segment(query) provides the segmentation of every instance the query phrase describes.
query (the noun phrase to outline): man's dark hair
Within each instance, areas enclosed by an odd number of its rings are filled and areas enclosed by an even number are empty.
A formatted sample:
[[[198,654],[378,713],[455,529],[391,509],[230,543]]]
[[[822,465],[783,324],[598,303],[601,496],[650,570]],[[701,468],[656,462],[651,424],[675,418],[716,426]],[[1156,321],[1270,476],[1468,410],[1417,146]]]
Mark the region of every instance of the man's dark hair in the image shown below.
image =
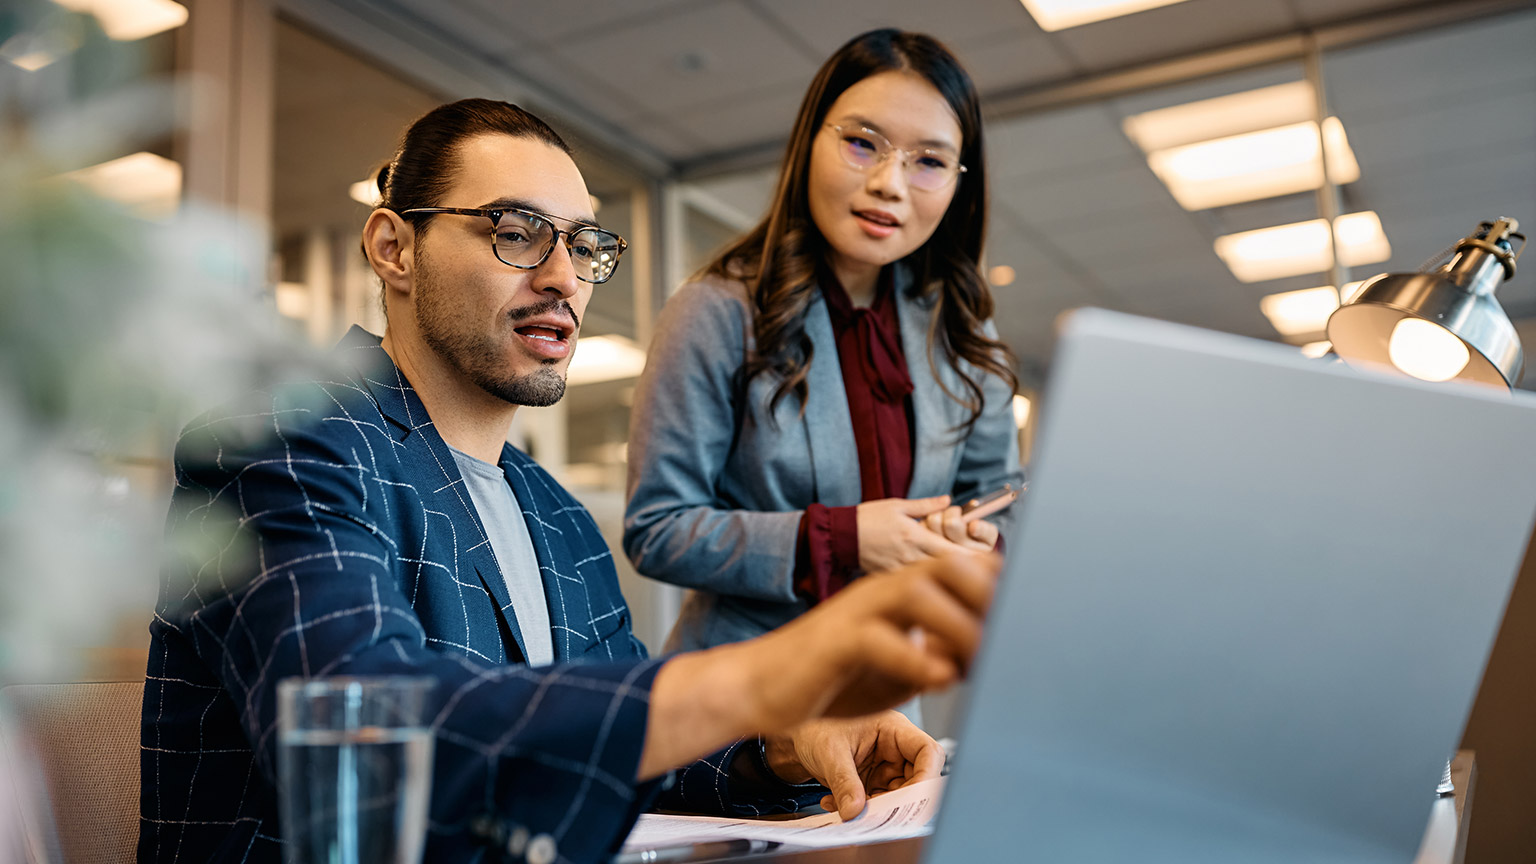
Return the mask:
[[[460,146],[464,140],[480,135],[499,134],[542,141],[570,155],[570,147],[548,124],[528,111],[510,103],[478,98],[462,100],[437,107],[417,120],[405,131],[393,159],[378,173],[377,184],[382,199],[379,207],[400,213],[411,208],[444,206],[442,199],[460,165]],[[430,220],[429,214],[414,214],[402,217],[411,222],[418,236],[424,235]],[[472,206],[461,202],[455,206]]]

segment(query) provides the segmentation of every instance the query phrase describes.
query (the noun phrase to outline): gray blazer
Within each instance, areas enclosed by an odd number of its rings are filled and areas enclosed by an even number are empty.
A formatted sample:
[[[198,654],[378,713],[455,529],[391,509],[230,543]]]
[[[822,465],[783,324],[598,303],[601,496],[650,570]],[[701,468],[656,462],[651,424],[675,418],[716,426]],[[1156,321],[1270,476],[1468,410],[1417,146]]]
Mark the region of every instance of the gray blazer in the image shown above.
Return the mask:
[[[814,346],[804,417],[793,394],[781,401],[770,423],[771,375],[758,375],[749,385],[744,406],[736,406],[735,376],[754,344],[746,289],[740,282],[709,278],[683,285],[664,307],[636,393],[628,446],[628,497],[622,545],[637,570],[646,576],[692,589],[666,650],[689,650],[750,638],[789,621],[809,608],[792,588],[798,527],[804,508],[816,501],[828,506],[856,505],[862,499],[857,450],[829,312],[818,291],[807,310],[804,330]],[[899,267],[896,282],[901,340],[913,382],[913,469],[908,498],[952,493],[956,499],[1022,480],[1010,390],[999,377],[985,376],[983,415],[963,441],[954,430],[966,417],[965,408],[942,391],[940,379],[955,393],[964,392],[955,370],[928,354],[932,301],[907,295],[910,278]]]

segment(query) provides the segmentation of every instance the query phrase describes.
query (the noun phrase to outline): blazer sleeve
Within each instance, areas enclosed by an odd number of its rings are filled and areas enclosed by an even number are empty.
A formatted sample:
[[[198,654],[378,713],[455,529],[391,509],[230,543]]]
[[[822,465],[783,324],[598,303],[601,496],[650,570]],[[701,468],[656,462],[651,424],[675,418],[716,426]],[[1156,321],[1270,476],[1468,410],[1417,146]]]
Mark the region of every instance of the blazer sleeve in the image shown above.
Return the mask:
[[[761,600],[790,603],[797,600],[793,588],[794,550],[802,511],[763,512],[731,507],[718,493],[736,432],[737,419],[748,415],[734,380],[746,354],[748,311],[744,301],[711,281],[686,285],[664,307],[637,392],[631,418],[628,458],[628,498],[623,535],[624,550],[639,573],[665,582]]]
[[[496,664],[430,647],[399,575],[408,569],[394,548],[385,479],[369,467],[392,454],[370,452],[367,439],[340,422],[319,430],[289,422],[304,409],[277,409],[265,419],[276,438],[257,447],[240,447],[241,434],[217,423],[185,435],[177,448],[177,483],[169,526],[182,560],[170,567],[159,614],[189,643],[199,665],[212,673],[233,704],[262,774],[276,788],[276,698],[278,681],[291,676],[366,675],[430,675],[437,681],[427,712],[435,747],[427,860],[472,860],[506,836],[551,835],[563,861],[605,861],[655,790],[635,782],[648,716],[649,688],[660,663],[644,659],[535,668]]]
[[[1018,429],[1012,413],[1012,393],[1004,380],[995,375],[981,373],[972,367],[974,373],[983,374],[982,386],[984,403],[982,412],[971,432],[960,444],[961,450],[952,497],[957,503],[978,494],[984,494],[1007,483],[1017,489],[1022,488],[1025,478],[1020,462]],[[1013,507],[989,518],[1006,535]],[[997,338],[995,323],[989,320],[983,328],[990,337]]]

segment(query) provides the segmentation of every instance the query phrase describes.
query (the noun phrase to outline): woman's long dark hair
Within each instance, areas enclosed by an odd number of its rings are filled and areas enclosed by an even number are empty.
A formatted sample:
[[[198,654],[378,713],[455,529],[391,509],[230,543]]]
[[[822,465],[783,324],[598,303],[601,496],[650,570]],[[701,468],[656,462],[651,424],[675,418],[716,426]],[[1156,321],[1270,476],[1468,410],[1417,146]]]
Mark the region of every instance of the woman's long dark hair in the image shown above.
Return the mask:
[[[968,171],[958,177],[954,197],[930,239],[904,259],[915,275],[911,293],[934,295],[935,315],[929,334],[929,353],[937,349],[963,382],[964,393],[945,392],[971,412],[961,428],[968,432],[983,411],[982,375],[995,374],[1017,389],[1012,353],[1001,342],[986,335],[981,325],[992,316],[994,305],[990,290],[979,269],[987,222],[987,181],[979,100],[969,76],[943,44],[926,35],[884,28],[860,35],[839,48],[820,69],[806,93],[789,140],[772,205],[762,221],[705,267],[705,273],[746,282],[753,309],[755,349],[742,370],[742,385],[767,372],[779,378],[771,400],[771,409],[790,393],[797,395],[803,413],[813,347],[804,330],[805,313],[816,287],[816,272],[828,245],[813,221],[809,207],[809,165],[814,142],[835,99],[858,82],[885,71],[909,71],[921,76],[939,91],[959,119],[962,141],[960,159]],[[976,378],[963,372],[962,360],[981,372]]]

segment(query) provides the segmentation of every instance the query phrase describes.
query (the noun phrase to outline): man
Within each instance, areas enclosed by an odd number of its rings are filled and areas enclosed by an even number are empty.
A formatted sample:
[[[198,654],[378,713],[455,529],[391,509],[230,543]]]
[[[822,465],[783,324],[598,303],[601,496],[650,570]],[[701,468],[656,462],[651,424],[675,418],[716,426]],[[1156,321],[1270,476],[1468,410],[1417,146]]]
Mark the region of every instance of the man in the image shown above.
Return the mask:
[[[822,795],[847,816],[861,810],[866,793],[937,774],[942,755],[929,738],[886,709],[919,691],[955,680],[976,647],[996,568],[983,558],[942,562],[871,578],[784,629],[747,643],[653,661],[634,637],[608,551],[586,511],[532,460],[504,442],[516,407],[557,401],[593,285],[611,276],[624,242],[593,221],[589,195],[563,141],[539,119],[507,103],[470,100],[437,108],[411,126],[380,185],[385,200],[364,225],[363,248],[383,287],[388,326],[383,341],[355,328],[339,346],[343,370],[330,379],[255,397],[193,421],[178,444],[169,535],[176,543],[154,623],[144,705],[140,861],[279,861],[275,782],[276,682],[290,676],[425,674],[437,679],[429,713],[436,746],[427,860],[484,860],[491,849],[534,860],[603,861],[621,841],[638,813],[666,794],[666,805],[729,812],[785,811]]]

